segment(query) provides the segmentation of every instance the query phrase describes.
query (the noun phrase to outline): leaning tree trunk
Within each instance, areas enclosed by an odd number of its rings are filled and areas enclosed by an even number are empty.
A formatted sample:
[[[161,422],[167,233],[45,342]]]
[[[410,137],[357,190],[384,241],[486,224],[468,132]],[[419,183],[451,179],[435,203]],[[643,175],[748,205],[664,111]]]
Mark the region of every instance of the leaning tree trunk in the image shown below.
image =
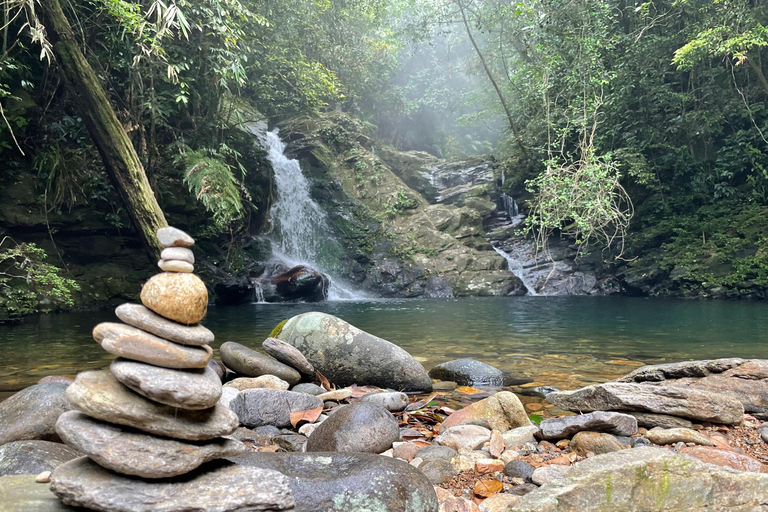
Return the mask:
[[[133,222],[151,258],[157,259],[161,250],[156,237],[156,230],[168,224],[158,204],[138,156],[125,131],[117,118],[95,73],[80,50],[71,27],[62,10],[58,0],[39,0],[44,16],[44,24],[58,64],[70,93],[77,105],[91,137],[95,144]]]

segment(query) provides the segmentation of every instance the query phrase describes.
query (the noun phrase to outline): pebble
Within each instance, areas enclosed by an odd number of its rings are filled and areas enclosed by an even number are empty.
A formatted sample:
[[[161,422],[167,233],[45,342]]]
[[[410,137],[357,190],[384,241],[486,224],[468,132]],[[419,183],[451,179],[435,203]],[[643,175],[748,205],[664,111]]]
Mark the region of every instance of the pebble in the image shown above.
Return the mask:
[[[315,384],[309,383],[301,383],[296,385],[291,388],[292,391],[306,393],[315,396],[319,395],[325,392],[325,389]]]
[[[380,392],[376,393],[371,393],[364,395],[360,398],[360,402],[368,402],[377,404],[392,412],[397,412],[402,411],[409,405],[409,398],[405,393],[399,392]]]
[[[193,238],[183,231],[177,228],[171,227],[164,227],[157,230],[157,239],[161,246],[165,248],[172,247],[192,247],[195,243]]]
[[[195,257],[193,251],[185,247],[169,247],[164,249],[161,253],[161,259],[164,260],[170,261],[170,260],[186,262],[190,264],[195,264]]]
[[[352,397],[353,393],[351,389],[347,388],[343,388],[337,390],[329,391],[316,396],[323,401],[331,401],[338,402]]]
[[[496,459],[487,458],[485,459],[481,459],[476,461],[474,470],[476,474],[481,475],[495,473],[503,471],[505,467],[505,463],[503,461]]]
[[[409,462],[415,458],[417,453],[421,448],[420,446],[414,443],[408,442],[398,442],[393,444],[393,456],[395,457]],[[420,458],[424,460],[421,456]]]
[[[588,432],[579,432],[572,439],[570,445],[571,449],[576,453],[586,457],[588,453],[599,454],[607,453],[624,449],[626,448],[612,435],[604,433]]]
[[[175,260],[164,260],[162,259],[158,261],[158,267],[165,272],[190,273],[194,272],[194,266],[187,262]]]
[[[52,473],[51,471],[44,471],[40,473],[35,477],[35,482],[40,483],[48,483],[51,481]]]
[[[205,284],[196,275],[188,273],[161,273],[150,278],[143,286],[140,297],[142,304],[156,313],[166,318],[186,325],[197,324],[207,313],[208,295]]]
[[[491,430],[477,425],[460,425],[443,430],[435,440],[438,445],[447,446],[456,450],[463,449],[475,450],[490,440]]]
[[[288,390],[289,386],[289,383],[273,375],[263,375],[255,378],[242,377],[234,379],[224,384],[225,388],[231,387],[241,391],[248,389],[262,388],[271,389]]]
[[[447,446],[431,445],[433,446],[426,446],[419,449],[416,453],[416,455],[426,461],[438,459],[449,461],[458,455],[457,451]]]
[[[125,359],[119,358],[111,363],[110,370],[117,380],[134,391],[157,402],[184,409],[197,410],[213,408],[221,398],[222,390],[221,382],[213,369],[209,366],[200,369],[182,370],[170,369]]]
[[[212,357],[212,349],[206,345],[199,347],[185,346],[171,342],[125,324],[108,322],[104,322],[96,326],[93,330],[93,337],[106,351],[118,356],[167,368],[205,368]]]
[[[132,326],[173,342],[188,345],[200,346],[212,343],[215,338],[211,331],[201,325],[186,326],[167,319],[155,313],[141,304],[126,303],[119,306],[115,309],[115,313],[120,320]]]
[[[685,428],[677,428],[667,429],[656,427],[647,432],[646,437],[655,444],[660,445],[665,445],[679,443],[693,443],[705,446],[715,446],[714,442],[706,436],[691,429]]]

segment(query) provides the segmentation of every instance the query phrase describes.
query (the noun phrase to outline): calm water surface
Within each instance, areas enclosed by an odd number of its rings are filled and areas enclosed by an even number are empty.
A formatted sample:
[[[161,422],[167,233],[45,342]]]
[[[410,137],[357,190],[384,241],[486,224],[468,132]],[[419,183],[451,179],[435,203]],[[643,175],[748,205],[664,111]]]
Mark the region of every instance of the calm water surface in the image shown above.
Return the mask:
[[[447,360],[463,357],[480,359],[503,369],[534,378],[536,382],[566,389],[615,378],[640,365],[694,359],[733,357],[768,358],[768,302],[693,301],[615,297],[505,297],[428,300],[376,300],[311,304],[257,304],[211,309],[204,323],[216,334],[215,348],[225,341],[236,341],[256,349],[277,323],[284,319],[304,312],[317,310],[338,316],[367,331],[396,343],[411,353],[428,368]],[[72,375],[79,371],[106,367],[114,357],[101,349],[90,335],[93,325],[103,321],[117,321],[113,314],[108,312],[76,313],[33,317],[16,326],[0,326],[0,391],[18,390],[49,374]]]

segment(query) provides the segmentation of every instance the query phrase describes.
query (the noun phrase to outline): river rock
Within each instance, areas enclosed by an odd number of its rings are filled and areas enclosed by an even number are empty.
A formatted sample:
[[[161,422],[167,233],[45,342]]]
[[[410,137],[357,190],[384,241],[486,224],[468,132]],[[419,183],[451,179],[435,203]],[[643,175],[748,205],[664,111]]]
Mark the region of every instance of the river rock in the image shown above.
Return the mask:
[[[60,383],[68,385],[75,381],[73,377],[58,375],[49,375],[41,378],[37,382],[37,384],[41,384],[53,382]]]
[[[390,412],[378,405],[364,402],[359,402],[340,407],[312,433],[306,447],[306,452],[319,452],[323,451],[340,452],[358,452],[381,453],[392,447],[393,443],[399,441],[400,435],[398,423]]]
[[[160,403],[186,409],[196,410],[214,407],[221,397],[222,391],[221,383],[215,371],[209,366],[200,369],[180,370],[175,370],[123,359],[115,359],[110,366],[111,372],[117,380],[134,391],[144,396]]]
[[[714,442],[706,436],[689,428],[678,428],[666,429],[657,427],[650,430],[646,433],[646,437],[655,444],[660,445],[675,444],[679,442],[688,443],[693,443],[705,446],[715,446]]]
[[[434,460],[424,461],[417,467],[429,480],[434,485],[444,484],[449,482],[459,473],[456,467],[448,461],[440,459],[432,459]]]
[[[161,246],[165,248],[174,247],[192,247],[195,243],[193,238],[183,231],[174,227],[164,227],[157,230],[157,239]]]
[[[199,347],[185,346],[171,342],[125,324],[106,322],[97,325],[93,330],[93,337],[106,351],[118,356],[167,368],[202,368],[206,366],[212,357],[212,349],[206,345]]]
[[[638,512],[652,511],[681,512],[711,510],[760,510],[768,499],[768,475],[736,471],[707,464],[662,448],[643,447],[631,450],[625,450],[593,457],[577,464],[564,477],[523,496],[512,509],[516,512],[568,512],[582,510],[593,512]]]
[[[678,453],[695,458],[705,463],[714,464],[718,466],[727,467],[740,471],[745,471],[765,473],[768,472],[768,468],[763,463],[756,459],[745,454],[739,453],[733,451],[703,446],[694,446],[692,447],[683,447]]]
[[[522,460],[512,460],[505,465],[503,471],[504,475],[513,478],[521,478],[527,482],[531,482],[532,477],[536,468]]]
[[[478,425],[460,425],[449,428],[441,428],[439,436],[434,440],[437,444],[451,448],[457,451],[462,449],[471,450],[477,449],[490,440],[491,432],[489,429]]]
[[[264,375],[272,375],[276,376],[292,385],[299,383],[301,379],[299,372],[293,368],[286,365],[268,356],[264,355],[241,344],[233,342],[225,342],[220,348],[220,357],[224,365],[239,374],[248,377],[258,377]]]
[[[160,256],[162,260],[171,261],[180,261],[185,262],[191,264],[195,264],[195,257],[193,251],[185,247],[168,247],[162,251]]]
[[[306,393],[315,396],[322,394],[327,390],[315,384],[309,383],[300,383],[291,388],[292,391]]]
[[[230,387],[223,387],[222,391],[222,395],[218,403],[230,409],[231,409],[231,403],[234,398],[240,393],[237,389]]]
[[[441,428],[449,428],[463,424],[470,424],[479,425],[494,430],[505,432],[513,428],[532,425],[518,397],[512,392],[503,391],[465,407],[451,414],[442,424]]]
[[[739,401],[725,395],[677,386],[652,386],[640,384],[620,383],[609,382],[590,386],[574,391],[565,391],[547,394],[547,401],[565,410],[584,412],[618,410],[632,410],[677,416],[697,420],[723,424],[738,425],[743,419],[743,406]]]
[[[619,413],[599,411],[585,414],[544,419],[539,425],[541,432],[541,437],[545,439],[561,439],[570,437],[577,432],[586,431],[606,432],[611,434],[623,436],[630,436],[637,433],[637,421],[633,416]]]
[[[296,347],[316,369],[337,385],[346,386],[357,383],[404,391],[427,390],[431,388],[431,379],[420,363],[404,350],[394,344],[363,331],[336,317],[318,312],[310,312],[288,319],[278,338]]]
[[[196,324],[206,315],[208,302],[208,294],[204,283],[195,274],[185,273],[161,273],[150,278],[143,286],[140,297],[142,304],[156,313],[166,318],[187,325]]]
[[[315,369],[302,353],[297,349],[291,345],[279,339],[269,337],[261,344],[265,352],[279,361],[297,370],[302,374],[309,377],[314,378],[315,374]]]
[[[67,388],[66,397],[72,405],[89,416],[106,421],[135,428],[153,434],[187,440],[205,440],[229,434],[238,427],[238,418],[232,411],[218,403],[214,408],[203,410],[187,410],[157,403],[147,399],[123,385],[110,373],[101,371],[80,372],[73,384]]]
[[[67,444],[79,450],[103,467],[127,475],[132,475],[148,478],[166,478],[186,474],[206,462],[216,459],[240,454],[247,450],[241,442],[233,439],[219,438],[202,443],[191,443],[145,434],[93,419],[77,411],[70,411],[60,416],[57,426],[57,432]]]
[[[625,449],[627,447],[621,444],[614,436],[606,433],[588,432],[579,432],[574,436],[569,445],[572,451],[580,455],[585,456],[591,452],[595,454],[602,454]]]
[[[289,480],[292,494],[295,499],[295,512],[382,512],[386,511],[409,512],[438,512],[437,499],[433,487],[424,475],[404,461],[365,453],[249,453],[229,459],[240,465],[275,470],[285,475]]]
[[[540,430],[536,425],[527,425],[529,426],[518,427],[510,430],[502,434],[502,439],[506,447],[511,448],[523,445],[527,443],[536,443],[537,441],[534,436],[538,434]]]
[[[322,400],[314,396],[303,393],[272,389],[249,389],[242,391],[230,403],[231,410],[235,412],[241,423],[250,428],[268,425],[279,427],[286,427],[291,426],[290,417],[291,413],[323,407]]]
[[[291,510],[294,504],[287,478],[276,471],[247,467],[224,461],[211,462],[186,475],[155,481],[114,473],[83,457],[59,466],[54,473],[51,488],[65,504],[84,507],[107,512],[185,512],[204,510],[208,512],[223,512],[253,510]]]
[[[449,461],[458,455],[458,452],[454,449],[447,446],[433,445],[429,446],[425,446],[421,448],[416,452],[415,457],[419,457],[424,461],[434,460],[439,459]]]
[[[245,377],[237,378],[224,384],[224,388],[229,387],[242,391],[246,389],[253,389],[260,388],[269,389],[288,390],[289,384],[285,381],[273,375],[263,375],[255,378]]]
[[[171,260],[166,261],[161,259],[157,264],[160,269],[166,272],[190,273],[194,272],[194,266],[191,264],[183,261]]]
[[[474,503],[466,498],[454,496],[452,492],[435,485],[434,490],[436,493],[439,504],[438,512],[480,512],[479,507]]]
[[[405,393],[399,392],[380,392],[376,393],[370,393],[365,395],[360,398],[360,402],[368,402],[377,404],[392,412],[397,412],[402,411],[409,405],[409,398]]]
[[[446,362],[433,367],[429,372],[429,376],[434,379],[445,381],[453,381],[460,385],[467,386],[479,386],[500,387],[504,385],[504,376],[502,371],[486,363],[473,359],[459,359]]]
[[[0,403],[0,445],[14,441],[27,440],[58,440],[55,426],[58,416],[71,408],[65,398],[65,392],[69,384],[57,382],[49,382],[28,387],[16,393]]]
[[[683,418],[661,414],[648,413],[633,411],[619,411],[622,413],[634,416],[637,420],[638,427],[649,428],[659,427],[664,428],[691,428],[693,424],[692,422]]]
[[[63,444],[39,440],[25,440],[12,442],[0,446],[0,476],[11,475],[32,474],[36,475],[44,471],[53,471],[58,465],[83,455],[80,452]]]
[[[531,477],[531,482],[536,485],[541,486],[561,479],[571,472],[572,468],[571,466],[553,465],[555,464],[536,468]]]
[[[202,325],[183,325],[165,318],[155,313],[141,304],[126,303],[119,306],[115,309],[116,316],[125,323],[153,334],[167,340],[186,345],[202,346],[213,342],[215,338],[213,333]]]
[[[619,379],[620,382],[640,383],[657,386],[677,386],[688,387],[701,391],[718,393],[739,401],[743,404],[745,412],[761,417],[768,418],[768,359],[746,359],[730,358],[712,360],[690,361],[667,364],[644,366]]]
[[[519,496],[517,495],[506,493],[498,493],[484,500],[479,507],[480,512],[506,512],[513,509],[511,507],[519,500]]]

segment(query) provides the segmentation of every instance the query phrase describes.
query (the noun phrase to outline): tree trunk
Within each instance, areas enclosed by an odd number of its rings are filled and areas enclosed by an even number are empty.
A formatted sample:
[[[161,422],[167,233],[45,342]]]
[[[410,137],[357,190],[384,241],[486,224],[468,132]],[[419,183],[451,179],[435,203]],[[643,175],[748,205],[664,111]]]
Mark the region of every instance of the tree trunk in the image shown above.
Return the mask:
[[[138,156],[123,127],[117,118],[95,73],[80,50],[71,27],[62,10],[58,0],[40,0],[45,26],[58,64],[70,93],[76,103],[90,135],[100,154],[107,170],[144,244],[150,258],[156,260],[159,256],[161,249],[156,237],[157,230],[168,224],[156,200]]]
[[[523,157],[528,158],[527,150],[524,145],[510,110],[504,97],[479,47],[474,38],[466,16],[464,5],[461,0],[456,0],[461,14],[463,23],[469,39],[477,54],[487,75],[493,86],[498,96],[506,115],[517,144],[521,151]]]

